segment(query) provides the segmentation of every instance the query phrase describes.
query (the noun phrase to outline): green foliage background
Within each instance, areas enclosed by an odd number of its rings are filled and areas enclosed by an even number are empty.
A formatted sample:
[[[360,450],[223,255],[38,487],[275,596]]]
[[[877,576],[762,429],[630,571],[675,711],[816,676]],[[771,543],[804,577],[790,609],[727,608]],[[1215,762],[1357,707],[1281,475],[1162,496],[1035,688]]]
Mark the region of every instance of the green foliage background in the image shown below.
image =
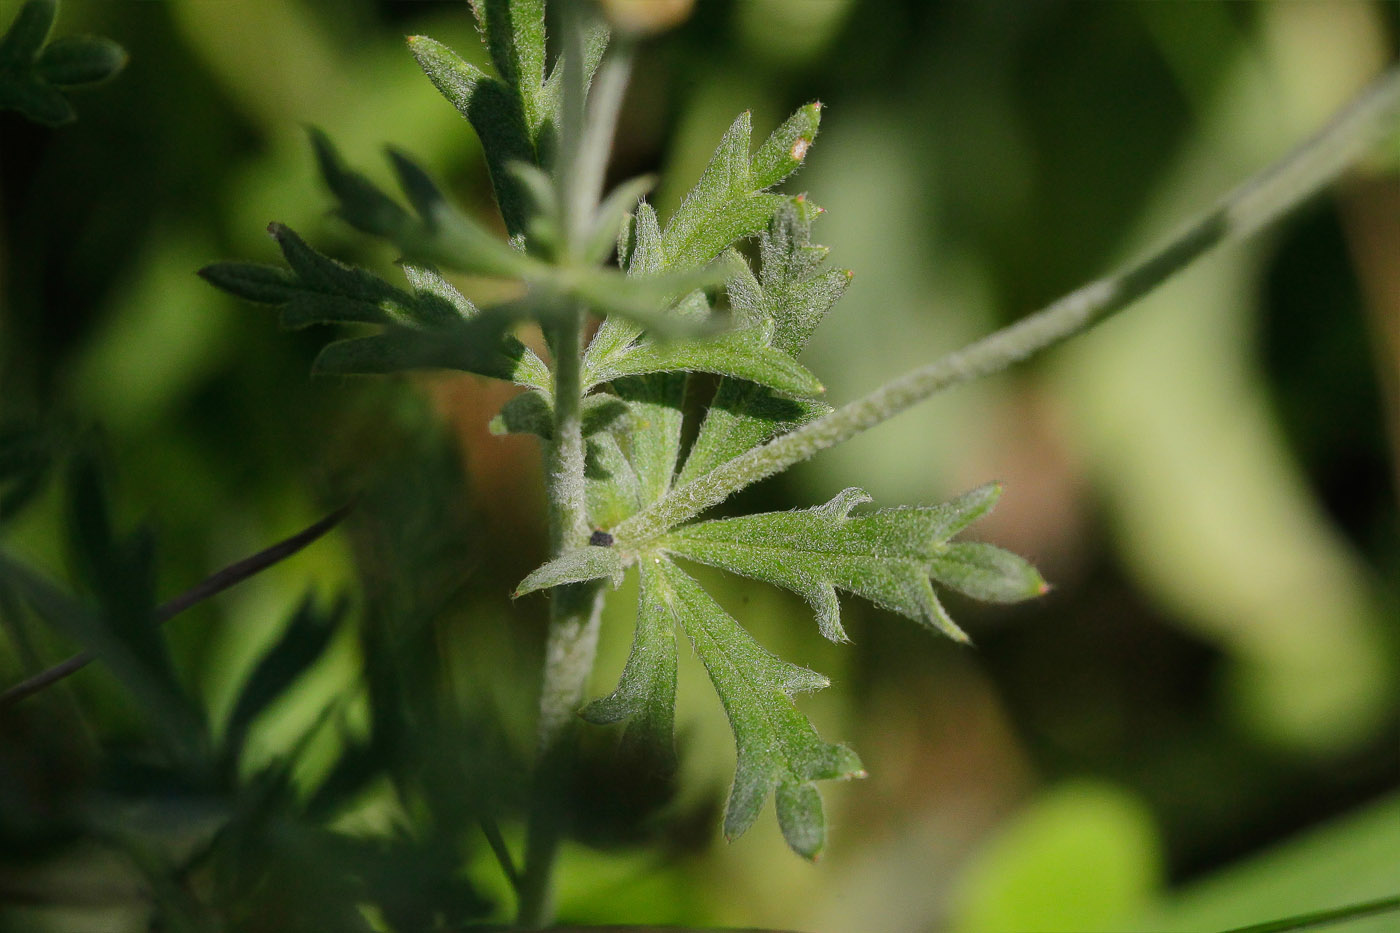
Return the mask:
[[[977,648],[963,648],[853,599],[843,603],[846,648],[817,639],[805,604],[764,584],[702,572],[705,587],[764,644],[835,683],[802,705],[826,737],[858,748],[870,779],[826,791],[831,842],[816,867],[787,853],[771,813],[734,845],[719,841],[718,817],[733,767],[730,732],[694,658],[681,652],[679,797],[660,819],[612,764],[615,732],[592,731],[580,796],[591,815],[561,864],[561,915],[568,920],[760,925],[809,930],[1212,929],[1394,893],[1400,847],[1396,621],[1400,614],[1400,284],[1400,199],[1394,160],[1379,160],[1271,233],[1208,259],[1118,321],[1029,367],[949,394],[740,497],[746,512],[811,506],[857,485],[883,503],[938,502],[994,478],[1006,492],[978,535],[1032,558],[1056,589],[1040,602],[1006,609],[951,603]],[[281,220],[333,255],[383,269],[393,258],[329,217],[301,125],[320,125],[357,167],[378,172],[384,142],[414,154],[474,213],[496,223],[482,153],[467,125],[420,74],[401,37],[425,32],[481,64],[487,59],[462,4],[357,0],[67,2],[58,31],[111,35],[132,55],[118,82],[71,95],[79,121],[56,132],[0,111],[0,416],[101,429],[120,526],[147,518],[156,531],[160,596],[302,527],[358,490],[410,530],[372,559],[351,533],[334,536],[167,627],[177,669],[217,724],[227,720],[254,665],[314,587],[327,603],[378,575],[419,575],[450,700],[507,726],[499,762],[528,757],[545,603],[508,592],[546,556],[536,441],[485,429],[511,391],[464,375],[377,381],[306,376],[324,335],[278,332],[271,317],[210,289],[193,271],[217,259],[276,260],[266,223]],[[856,278],[802,359],[839,402],[1021,314],[1147,245],[1310,130],[1396,56],[1395,6],[1364,2],[1223,4],[933,3],[865,0],[701,0],[688,23],[644,48],[621,123],[614,177],[659,169],[658,210],[673,211],[737,111],[751,109],[758,138],[810,98],[824,101],[821,137],[787,191],[807,190],[828,212],[814,234]],[[140,748],[154,727],[106,672],[91,670],[0,718],[0,924],[102,929],[142,922],[144,906],[122,861],[57,829],[74,798],[104,782],[95,743]],[[250,729],[248,770],[284,755],[330,703],[352,732],[368,728],[360,683],[365,641],[343,626],[313,672]],[[65,579],[64,500],[56,486],[2,533],[6,549]],[[609,692],[628,652],[632,585],[612,596],[593,696]],[[37,623],[0,649],[4,685],[72,648]],[[323,727],[296,761],[296,781],[314,788],[337,754],[338,730]],[[386,834],[398,815],[372,793],[338,818],[354,834]],[[510,904],[485,849],[465,846],[486,897]],[[411,735],[426,760],[468,732]],[[149,819],[180,826],[180,800],[156,797]],[[478,305],[507,297],[460,279]]]

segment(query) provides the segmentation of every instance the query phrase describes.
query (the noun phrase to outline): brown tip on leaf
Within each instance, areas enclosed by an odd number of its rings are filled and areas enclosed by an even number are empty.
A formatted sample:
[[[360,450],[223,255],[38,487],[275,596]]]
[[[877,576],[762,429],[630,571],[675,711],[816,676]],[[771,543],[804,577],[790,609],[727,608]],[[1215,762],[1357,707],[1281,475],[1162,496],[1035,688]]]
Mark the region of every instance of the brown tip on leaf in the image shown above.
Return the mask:
[[[1046,581],[1042,580],[1038,588],[1036,595],[1041,596],[1045,595],[1053,589],[1052,585]]]
[[[850,269],[844,270],[844,274],[848,281],[854,279],[854,271]]]
[[[819,100],[815,100],[812,105],[815,109],[819,111],[824,107],[823,103]]]
[[[283,225],[275,221],[268,223],[265,231],[274,239],[278,238]]]

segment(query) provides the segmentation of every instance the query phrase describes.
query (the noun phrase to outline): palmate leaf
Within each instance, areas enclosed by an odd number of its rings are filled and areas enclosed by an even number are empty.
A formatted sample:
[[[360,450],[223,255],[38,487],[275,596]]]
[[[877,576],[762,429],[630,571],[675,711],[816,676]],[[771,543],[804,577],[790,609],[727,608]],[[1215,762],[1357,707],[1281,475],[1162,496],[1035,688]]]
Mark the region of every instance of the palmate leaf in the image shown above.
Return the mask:
[[[381,373],[420,368],[452,368],[547,390],[550,375],[542,361],[506,330],[510,322],[483,314],[432,266],[403,263],[410,290],[399,289],[366,270],[347,266],[315,251],[288,227],[273,223],[269,228],[289,267],[237,262],[215,263],[199,271],[202,276],[216,286],[248,301],[279,306],[282,325],[291,329],[326,323],[381,324],[381,334],[330,343],[316,361],[315,370],[324,373]]]
[[[849,488],[818,508],[711,520],[671,530],[635,549],[625,540],[608,549],[586,548],[567,553],[529,576],[517,593],[539,588],[537,581],[548,579],[550,585],[618,575],[628,562],[660,553],[687,558],[790,589],[807,599],[816,612],[820,631],[833,642],[848,640],[840,624],[837,589],[854,593],[963,642],[968,639],[946,614],[933,589],[929,578],[973,598],[996,602],[1015,602],[1043,594],[1049,587],[1031,564],[1010,552],[980,542],[950,542],[951,538],[991,510],[1002,490],[989,483],[941,505],[893,508],[852,516],[853,507],[872,500],[861,489]],[[619,556],[607,558],[608,573],[594,572],[575,554],[591,550],[606,550]]]
[[[1042,594],[1047,586],[1032,566],[1021,558],[985,543],[949,543],[949,538],[992,509],[1001,488],[991,483],[939,506],[886,509],[851,517],[852,507],[871,500],[861,489],[849,488],[824,505],[810,509],[714,520],[676,529],[661,537],[655,544],[667,552],[791,589],[808,600],[816,612],[821,633],[833,641],[847,640],[840,623],[836,589],[851,592],[965,642],[967,637],[942,608],[929,579],[980,599],[1009,603]]]
[[[71,36],[46,44],[57,10],[56,0],[27,0],[0,41],[0,109],[16,110],[35,122],[50,126],[58,126],[73,121],[75,113],[60,89],[104,81],[116,75],[126,64],[127,54],[118,44],[106,38],[91,36]]]

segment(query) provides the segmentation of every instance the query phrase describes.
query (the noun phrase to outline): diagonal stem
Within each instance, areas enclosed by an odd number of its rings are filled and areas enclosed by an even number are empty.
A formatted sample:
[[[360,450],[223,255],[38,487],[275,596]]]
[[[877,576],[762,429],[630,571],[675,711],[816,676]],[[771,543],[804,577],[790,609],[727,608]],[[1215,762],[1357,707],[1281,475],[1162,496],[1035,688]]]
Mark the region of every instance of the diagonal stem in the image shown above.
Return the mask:
[[[1400,896],[1392,896],[1373,901],[1247,926],[1230,930],[1225,933],[1285,933],[1341,924],[1350,921],[1383,914],[1400,912]]]
[[[348,505],[337,509],[305,529],[267,548],[211,574],[197,585],[157,607],[153,614],[156,624],[162,624],[200,602],[225,590],[298,552],[336,527],[351,511],[352,506]],[[0,709],[13,705],[78,671],[95,659],[92,653],[83,650],[58,664],[28,678],[0,693]]]
[[[748,452],[692,480],[611,530],[620,542],[643,542],[723,501],[733,493],[857,435],[945,389],[1002,370],[1083,331],[1128,306],[1219,245],[1248,236],[1302,204],[1362,155],[1385,131],[1392,130],[1400,110],[1400,67],[1385,73],[1326,126],[1279,161],[1246,181],[1156,252],[1103,279],[1095,280],[1018,322],[897,379],[827,415]]]

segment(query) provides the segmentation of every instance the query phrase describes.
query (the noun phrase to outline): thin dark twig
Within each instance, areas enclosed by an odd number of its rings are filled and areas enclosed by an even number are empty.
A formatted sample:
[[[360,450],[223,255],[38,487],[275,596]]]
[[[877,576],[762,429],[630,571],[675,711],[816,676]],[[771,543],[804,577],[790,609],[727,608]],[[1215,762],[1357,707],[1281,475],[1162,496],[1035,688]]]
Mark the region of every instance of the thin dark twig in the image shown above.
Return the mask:
[[[162,624],[191,607],[225,590],[298,552],[336,527],[351,511],[352,505],[346,505],[332,512],[307,528],[267,548],[215,572],[193,587],[157,607],[153,614],[154,623]],[[0,693],[0,709],[10,706],[80,670],[95,658],[90,652],[82,651],[64,661],[26,679]]]
[[[1279,920],[1233,929],[1225,933],[1286,933],[1325,926],[1385,913],[1400,912],[1400,896],[1393,896],[1378,900],[1286,918]]]
[[[521,887],[521,880],[513,859],[497,824],[491,817],[481,817],[480,824],[482,831],[508,880],[518,895]]]

